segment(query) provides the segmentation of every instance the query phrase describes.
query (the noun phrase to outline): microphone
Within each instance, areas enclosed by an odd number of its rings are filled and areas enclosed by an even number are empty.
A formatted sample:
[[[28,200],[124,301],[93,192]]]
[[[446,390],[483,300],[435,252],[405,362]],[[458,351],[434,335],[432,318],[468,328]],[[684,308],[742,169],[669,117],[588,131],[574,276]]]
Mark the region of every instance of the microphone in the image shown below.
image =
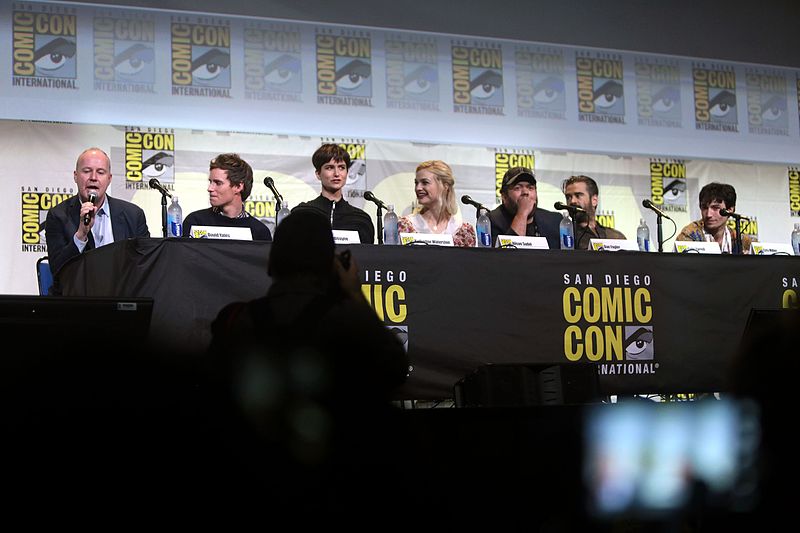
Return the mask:
[[[384,203],[380,200],[374,196],[374,194],[370,191],[365,191],[363,195],[363,198],[368,201],[375,203],[380,208],[388,210],[388,209]]]
[[[730,217],[734,217],[735,219],[750,220],[748,217],[741,215],[727,209],[723,208],[719,210],[719,214],[722,216]]]
[[[97,198],[97,192],[93,190],[89,192],[88,201],[95,205]],[[94,213],[93,211],[85,214],[83,221],[85,226],[88,226],[92,217]]]
[[[672,221],[672,219],[652,203],[651,199],[644,199],[642,202],[642,206],[652,210],[660,216],[668,219]]]
[[[553,207],[557,210],[569,210],[572,214],[579,213],[587,213],[583,208],[576,206],[568,205],[561,202],[555,202]]]
[[[283,199],[275,186],[273,178],[266,176],[263,181],[266,187],[270,189],[273,194],[277,202],[280,206],[283,202]]]
[[[463,195],[461,198],[461,202],[466,205],[471,205],[480,211],[482,209],[488,212],[490,211],[485,206],[478,202],[474,200],[468,195]]]
[[[149,180],[149,184],[150,188],[158,190],[161,194],[171,198],[172,196],[160,183],[156,178],[152,178]]]

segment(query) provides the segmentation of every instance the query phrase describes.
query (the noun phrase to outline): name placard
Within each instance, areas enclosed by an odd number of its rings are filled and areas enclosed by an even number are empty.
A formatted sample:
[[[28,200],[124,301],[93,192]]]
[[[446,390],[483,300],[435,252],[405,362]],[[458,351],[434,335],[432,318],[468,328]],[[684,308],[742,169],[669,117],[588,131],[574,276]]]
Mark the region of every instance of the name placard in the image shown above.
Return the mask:
[[[589,250],[598,251],[614,252],[619,251],[639,251],[638,245],[637,241],[625,239],[590,239]]]
[[[347,230],[337,230],[333,229],[332,232],[335,244],[361,244],[360,237],[357,231]]]
[[[412,245],[422,243],[430,245],[445,246],[454,246],[452,235],[446,234],[411,233],[400,233],[400,241],[401,245]]]
[[[750,253],[754,255],[794,255],[791,245],[787,243],[772,243],[752,242]]]
[[[691,253],[714,254],[721,254],[720,246],[715,242],[685,241],[675,241],[675,253]]]
[[[499,235],[497,241],[497,246],[500,248],[535,249],[550,249],[546,237],[519,236],[515,235]]]
[[[253,240],[250,228],[238,227],[203,226],[192,226],[190,237],[200,239],[215,239],[238,240]]]

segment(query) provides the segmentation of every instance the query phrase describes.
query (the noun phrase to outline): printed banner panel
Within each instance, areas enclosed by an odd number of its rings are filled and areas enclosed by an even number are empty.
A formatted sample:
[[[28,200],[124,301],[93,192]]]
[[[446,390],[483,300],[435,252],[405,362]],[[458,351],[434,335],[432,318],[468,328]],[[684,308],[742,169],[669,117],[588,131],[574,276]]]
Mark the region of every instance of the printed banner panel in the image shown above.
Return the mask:
[[[796,69],[609,50],[438,34],[281,21],[274,19],[93,6],[64,2],[14,2],[0,5],[0,39],[8,45],[0,61],[0,118],[103,124],[145,124],[153,127],[379,139],[433,143],[461,143],[565,151],[632,154],[649,156],[796,163],[799,144],[800,74]]]
[[[451,399],[455,383],[485,363],[595,363],[605,394],[701,392],[724,391],[751,308],[797,308],[800,261],[793,257],[698,256],[674,254],[620,253],[482,249],[463,250],[437,247],[362,246],[350,248],[361,267],[362,291],[380,319],[405,342],[411,364],[409,378],[397,398]],[[65,296],[143,296],[155,298],[150,336],[161,346],[202,353],[210,340],[209,326],[221,307],[233,301],[263,297],[270,281],[264,273],[270,245],[266,243],[173,239],[136,239],[99,248],[65,265],[62,280]],[[219,283],[218,264],[226,264],[251,283]],[[502,276],[485,276],[486,271],[503,272]],[[111,265],[124,265],[116,273]]]

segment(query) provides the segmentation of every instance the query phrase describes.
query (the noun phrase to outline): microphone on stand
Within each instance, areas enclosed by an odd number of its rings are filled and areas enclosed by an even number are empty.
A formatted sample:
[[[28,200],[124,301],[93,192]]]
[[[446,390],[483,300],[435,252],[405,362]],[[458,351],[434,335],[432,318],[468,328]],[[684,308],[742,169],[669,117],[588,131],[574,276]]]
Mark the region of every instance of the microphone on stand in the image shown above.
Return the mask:
[[[283,201],[282,197],[275,186],[273,178],[266,176],[263,181],[265,185],[270,189],[274,196],[278,205],[282,205]]]
[[[171,198],[172,196],[160,183],[156,178],[151,178],[149,181],[149,186],[153,189],[158,190],[161,194]]]
[[[96,204],[97,199],[97,195],[96,191],[90,191],[88,197],[88,201],[94,205]],[[88,226],[92,217],[95,213],[92,211],[85,214],[83,221],[85,226]]]
[[[363,198],[368,201],[375,203],[380,208],[388,210],[387,205],[376,197],[374,195],[371,191],[364,191]]]
[[[474,200],[468,195],[463,195],[461,198],[461,202],[466,205],[470,205],[474,207],[479,210],[483,209],[488,212],[490,211],[481,203]]]
[[[578,206],[574,206],[562,203],[563,202],[555,202],[553,207],[557,210],[568,210],[571,214],[580,213],[587,213],[584,209]]]
[[[669,216],[665,214],[662,210],[655,206],[650,199],[644,199],[642,202],[642,206],[646,208],[650,209],[662,217],[672,220]]]
[[[723,208],[719,210],[719,214],[722,216],[730,217],[734,217],[736,219],[747,220],[751,220],[747,217],[739,214],[724,208]]]

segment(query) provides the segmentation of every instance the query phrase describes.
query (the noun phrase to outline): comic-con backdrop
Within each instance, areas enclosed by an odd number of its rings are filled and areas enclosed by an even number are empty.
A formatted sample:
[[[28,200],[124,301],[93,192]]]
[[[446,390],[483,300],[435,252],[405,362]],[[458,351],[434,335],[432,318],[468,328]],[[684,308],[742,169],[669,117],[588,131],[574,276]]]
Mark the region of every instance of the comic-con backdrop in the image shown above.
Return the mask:
[[[114,176],[109,194],[131,200],[145,209],[152,236],[160,236],[160,196],[145,185],[154,176],[178,195],[185,214],[207,206],[206,181],[209,160],[220,152],[239,152],[256,169],[256,184],[246,208],[272,226],[276,207],[262,180],[270,174],[291,206],[316,196],[318,188],[309,157],[322,141],[341,143],[354,159],[345,194],[359,207],[366,189],[405,214],[413,207],[413,169],[421,160],[444,159],[454,167],[457,191],[490,206],[498,201],[498,180],[510,165],[532,166],[539,180],[539,206],[552,207],[564,177],[576,173],[590,174],[600,183],[600,220],[633,238],[641,217],[655,235],[655,216],[640,205],[648,197],[675,220],[677,228],[698,217],[698,188],[712,180],[732,183],[740,196],[736,210],[751,217],[744,230],[762,241],[785,243],[800,212],[799,147],[800,74],[796,69],[524,42],[238,17],[90,6],[63,2],[5,2],[0,3],[0,171],[10,193],[4,197],[1,242],[5,260],[0,264],[0,293],[36,293],[34,261],[47,253],[42,225],[48,209],[76,192],[72,175],[77,155],[86,147],[99,146],[111,155]],[[473,208],[460,214],[474,223]],[[674,229],[666,221],[665,238]]]

